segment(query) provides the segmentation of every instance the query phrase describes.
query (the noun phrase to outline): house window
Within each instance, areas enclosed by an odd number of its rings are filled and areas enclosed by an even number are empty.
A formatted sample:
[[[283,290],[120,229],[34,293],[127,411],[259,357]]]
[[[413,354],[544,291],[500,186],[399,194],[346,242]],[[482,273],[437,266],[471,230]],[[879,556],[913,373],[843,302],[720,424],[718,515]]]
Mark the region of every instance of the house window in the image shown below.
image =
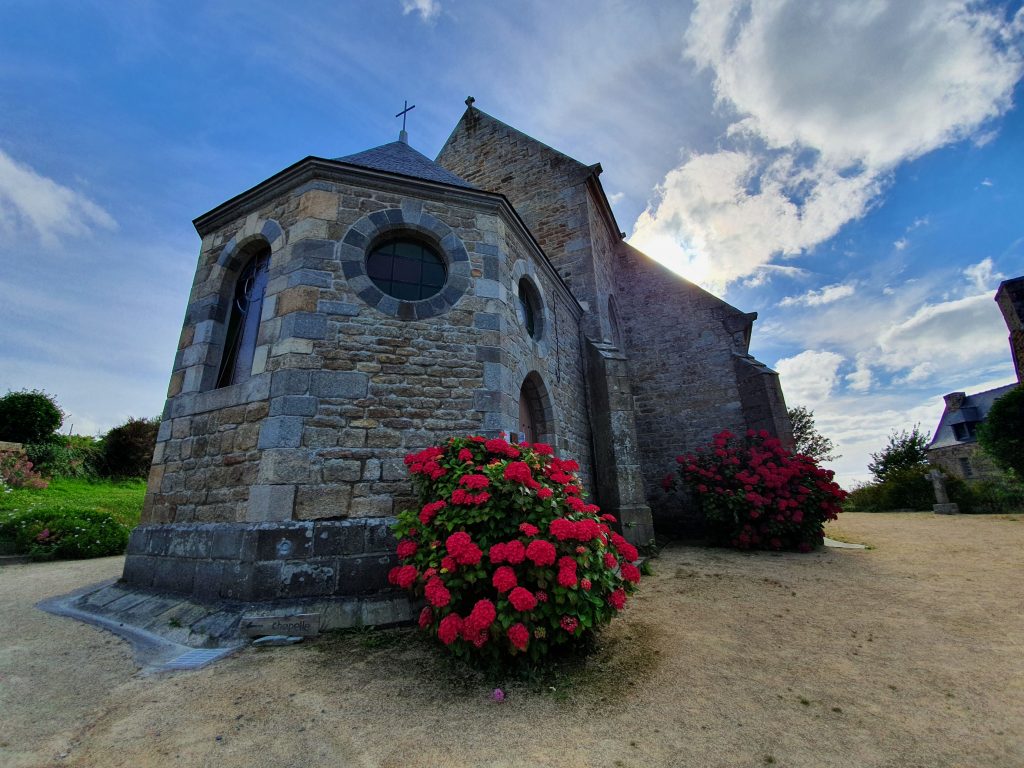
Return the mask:
[[[440,292],[444,286],[447,274],[444,260],[430,248],[419,241],[404,238],[389,240],[373,250],[368,257],[366,268],[368,277],[382,292],[403,301],[417,301],[430,298]]]
[[[270,246],[264,244],[253,256],[238,278],[235,286],[225,340],[223,356],[216,386],[221,387],[242,382],[250,378],[258,334],[264,296],[267,285],[270,257]]]
[[[961,422],[963,423],[954,424],[953,427],[954,435],[958,441],[966,441],[976,439],[976,422]]]

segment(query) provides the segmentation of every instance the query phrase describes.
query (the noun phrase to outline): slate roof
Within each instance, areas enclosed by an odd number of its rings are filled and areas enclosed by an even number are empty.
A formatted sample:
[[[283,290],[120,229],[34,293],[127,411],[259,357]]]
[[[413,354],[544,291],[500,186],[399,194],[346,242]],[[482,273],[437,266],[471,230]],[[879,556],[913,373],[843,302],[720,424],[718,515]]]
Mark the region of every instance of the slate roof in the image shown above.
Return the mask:
[[[447,170],[440,165],[402,141],[395,141],[369,150],[335,159],[339,162],[393,173],[473,189],[477,188],[463,179]]]
[[[951,412],[945,408],[932,440],[928,447],[930,449],[952,446],[974,441],[974,439],[964,440],[957,440],[953,428],[953,424],[968,422],[983,422],[996,399],[1019,386],[1015,383],[1009,385],[967,396],[959,410]]]

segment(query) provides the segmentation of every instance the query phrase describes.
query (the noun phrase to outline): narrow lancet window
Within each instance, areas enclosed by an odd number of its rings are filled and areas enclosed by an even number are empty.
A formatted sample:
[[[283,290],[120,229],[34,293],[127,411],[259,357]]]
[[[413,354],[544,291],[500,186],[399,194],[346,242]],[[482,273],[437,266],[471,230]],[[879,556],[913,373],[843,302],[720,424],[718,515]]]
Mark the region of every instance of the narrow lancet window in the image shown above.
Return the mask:
[[[222,361],[216,387],[221,387],[242,382],[250,377],[255,353],[264,296],[268,280],[270,249],[266,245],[256,252],[238,278],[232,298]]]

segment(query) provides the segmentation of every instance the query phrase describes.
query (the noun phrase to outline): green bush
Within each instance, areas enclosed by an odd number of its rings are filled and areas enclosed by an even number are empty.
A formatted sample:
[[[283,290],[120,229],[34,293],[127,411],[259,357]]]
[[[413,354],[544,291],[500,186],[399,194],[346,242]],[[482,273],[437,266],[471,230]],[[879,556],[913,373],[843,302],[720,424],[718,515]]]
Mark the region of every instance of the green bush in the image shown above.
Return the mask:
[[[419,509],[401,511],[394,527],[402,564],[391,571],[388,581],[427,600],[418,623],[458,657],[481,665],[539,665],[557,651],[583,648],[599,627],[609,622],[621,610],[640,579],[637,549],[611,528],[616,519],[583,500],[575,462],[554,457],[550,445],[513,445],[500,438],[462,437],[405,457],[421,500]]]
[[[58,507],[54,508],[39,507],[20,512],[0,511],[0,538],[15,542],[15,552],[29,555],[38,560],[61,559],[78,559],[116,555],[125,552],[130,531],[128,527],[116,521],[111,514],[94,510]]]
[[[881,498],[882,490],[879,483],[864,483],[854,487],[849,493],[843,504],[843,511],[848,512],[878,512],[884,510]]]
[[[892,470],[886,476],[886,480],[863,485],[851,491],[844,504],[844,511],[881,512],[900,510],[931,511],[936,503],[932,481],[927,475],[935,468],[930,465],[918,465]],[[946,475],[946,488],[951,502],[957,503],[961,512],[968,513],[974,511],[974,499],[970,488],[961,479]]]
[[[0,398],[0,440],[19,443],[42,443],[62,425],[64,415],[52,396],[38,390],[24,390],[16,392],[9,392]]]
[[[995,400],[984,422],[978,429],[978,441],[984,449],[1002,469],[1014,471],[1019,479],[1024,480],[1024,387],[1019,386]]]
[[[112,477],[146,477],[150,471],[160,419],[156,418],[152,419],[131,418],[124,423],[110,430],[103,439],[103,457],[105,474]]]
[[[1024,484],[1008,472],[999,476],[981,479],[971,483],[968,488],[974,513],[997,514],[1003,514],[1024,511]]]
[[[40,472],[47,477],[79,479],[92,479],[97,477],[103,464],[102,446],[96,439],[88,436],[71,435],[67,436],[54,435],[45,442],[28,444],[24,446],[26,454]]]

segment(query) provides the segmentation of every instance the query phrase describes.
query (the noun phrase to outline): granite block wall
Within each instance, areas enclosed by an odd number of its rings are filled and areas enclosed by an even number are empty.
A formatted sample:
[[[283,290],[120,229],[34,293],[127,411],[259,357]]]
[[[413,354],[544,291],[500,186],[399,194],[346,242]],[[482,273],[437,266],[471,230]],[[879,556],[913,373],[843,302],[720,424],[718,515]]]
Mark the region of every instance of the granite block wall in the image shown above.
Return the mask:
[[[289,191],[206,232],[170,387],[143,515],[144,523],[255,522],[389,516],[413,501],[402,457],[453,434],[516,431],[520,386],[530,373],[543,380],[552,415],[544,437],[589,466],[589,438],[579,346],[580,308],[513,218],[490,195],[475,201],[471,193],[416,189],[414,196],[400,184],[316,180]],[[440,296],[425,302],[401,302],[380,292],[365,275],[366,250],[380,235],[408,231],[431,240],[448,260],[448,281]],[[214,388],[223,348],[228,301],[251,246],[264,243],[272,248],[269,277],[251,379],[228,387]],[[518,315],[517,283],[525,275],[544,299],[545,333],[531,340]]]

